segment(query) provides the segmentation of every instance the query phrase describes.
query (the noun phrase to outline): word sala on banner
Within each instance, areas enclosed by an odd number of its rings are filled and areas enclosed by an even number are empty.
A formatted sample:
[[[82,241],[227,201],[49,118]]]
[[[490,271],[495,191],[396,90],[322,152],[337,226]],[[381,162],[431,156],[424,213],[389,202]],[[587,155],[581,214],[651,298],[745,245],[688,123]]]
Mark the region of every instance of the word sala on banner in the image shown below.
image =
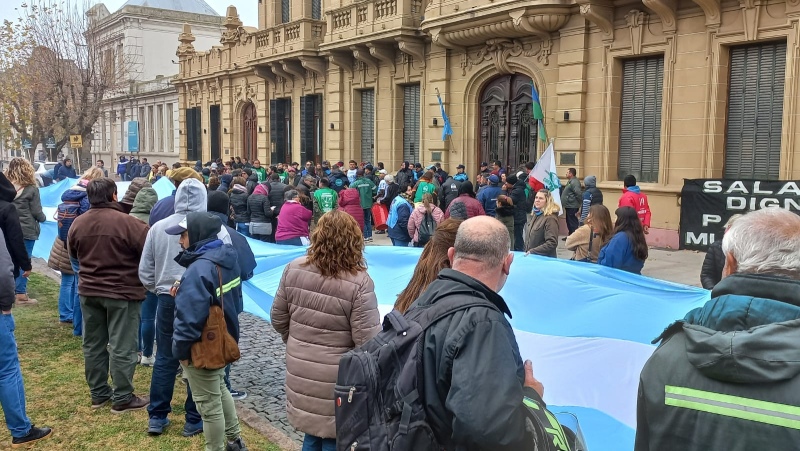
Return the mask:
[[[722,238],[725,224],[731,216],[765,208],[783,208],[800,214],[800,181],[737,180],[733,179],[685,179],[681,194],[680,249],[706,250],[711,243]]]

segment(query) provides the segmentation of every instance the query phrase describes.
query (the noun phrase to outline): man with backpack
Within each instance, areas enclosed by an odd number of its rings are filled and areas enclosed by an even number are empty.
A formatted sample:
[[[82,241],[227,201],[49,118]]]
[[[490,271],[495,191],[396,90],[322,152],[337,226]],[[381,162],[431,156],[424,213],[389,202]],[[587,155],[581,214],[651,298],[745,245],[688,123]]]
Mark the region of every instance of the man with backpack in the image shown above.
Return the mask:
[[[566,449],[552,446],[552,442],[563,439],[563,432],[557,427],[551,432],[534,433],[529,424],[530,413],[526,405],[536,405],[532,409],[544,410],[543,385],[534,378],[531,363],[522,361],[513,331],[504,315],[511,315],[507,304],[498,293],[505,284],[514,255],[509,252],[510,240],[506,227],[494,218],[482,216],[465,220],[457,231],[454,247],[447,251],[451,268],[443,269],[404,315],[395,310],[386,317],[384,329],[376,338],[344,356],[340,363],[336,392],[337,442],[354,450],[386,449],[391,441],[394,449],[520,450],[527,449]],[[367,374],[367,381],[359,382],[359,374]],[[362,382],[375,389],[358,388]],[[370,364],[363,361],[376,356]]]

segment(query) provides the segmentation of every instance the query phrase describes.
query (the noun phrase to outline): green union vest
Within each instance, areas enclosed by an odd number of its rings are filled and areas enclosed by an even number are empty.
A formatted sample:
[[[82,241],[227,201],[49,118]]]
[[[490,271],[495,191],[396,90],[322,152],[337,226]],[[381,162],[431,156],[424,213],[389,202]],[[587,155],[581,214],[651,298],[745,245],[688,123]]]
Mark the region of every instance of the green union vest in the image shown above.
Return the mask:
[[[338,202],[338,197],[337,193],[333,189],[327,188],[319,188],[314,193],[314,197],[323,213],[331,212],[336,206]]]

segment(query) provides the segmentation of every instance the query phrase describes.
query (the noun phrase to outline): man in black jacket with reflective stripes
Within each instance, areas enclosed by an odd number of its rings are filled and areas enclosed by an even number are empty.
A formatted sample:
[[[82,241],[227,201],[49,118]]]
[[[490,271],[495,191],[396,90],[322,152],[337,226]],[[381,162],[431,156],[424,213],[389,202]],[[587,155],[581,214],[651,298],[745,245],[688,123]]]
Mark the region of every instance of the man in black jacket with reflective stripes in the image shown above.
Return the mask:
[[[743,215],[725,234],[722,246],[726,262],[722,280],[712,289],[712,299],[704,306],[689,312],[685,318],[667,328],[659,338],[662,342],[641,372],[637,411],[636,451],[678,450],[685,451],[708,451],[783,450],[798,449],[800,442],[800,300],[800,215],[778,208],[768,208]]]

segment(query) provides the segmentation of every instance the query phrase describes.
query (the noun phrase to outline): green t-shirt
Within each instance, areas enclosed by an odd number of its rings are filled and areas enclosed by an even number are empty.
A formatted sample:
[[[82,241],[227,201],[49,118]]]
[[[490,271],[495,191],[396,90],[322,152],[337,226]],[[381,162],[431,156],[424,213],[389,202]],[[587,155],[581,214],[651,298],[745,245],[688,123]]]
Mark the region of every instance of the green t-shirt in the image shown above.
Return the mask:
[[[314,197],[322,213],[326,213],[332,211],[337,206],[338,200],[338,194],[333,189],[329,188],[319,188],[314,193]]]
[[[432,183],[421,181],[418,186],[414,199],[414,203],[422,202],[422,198],[424,194],[429,193],[434,193],[435,189],[435,185]]]

